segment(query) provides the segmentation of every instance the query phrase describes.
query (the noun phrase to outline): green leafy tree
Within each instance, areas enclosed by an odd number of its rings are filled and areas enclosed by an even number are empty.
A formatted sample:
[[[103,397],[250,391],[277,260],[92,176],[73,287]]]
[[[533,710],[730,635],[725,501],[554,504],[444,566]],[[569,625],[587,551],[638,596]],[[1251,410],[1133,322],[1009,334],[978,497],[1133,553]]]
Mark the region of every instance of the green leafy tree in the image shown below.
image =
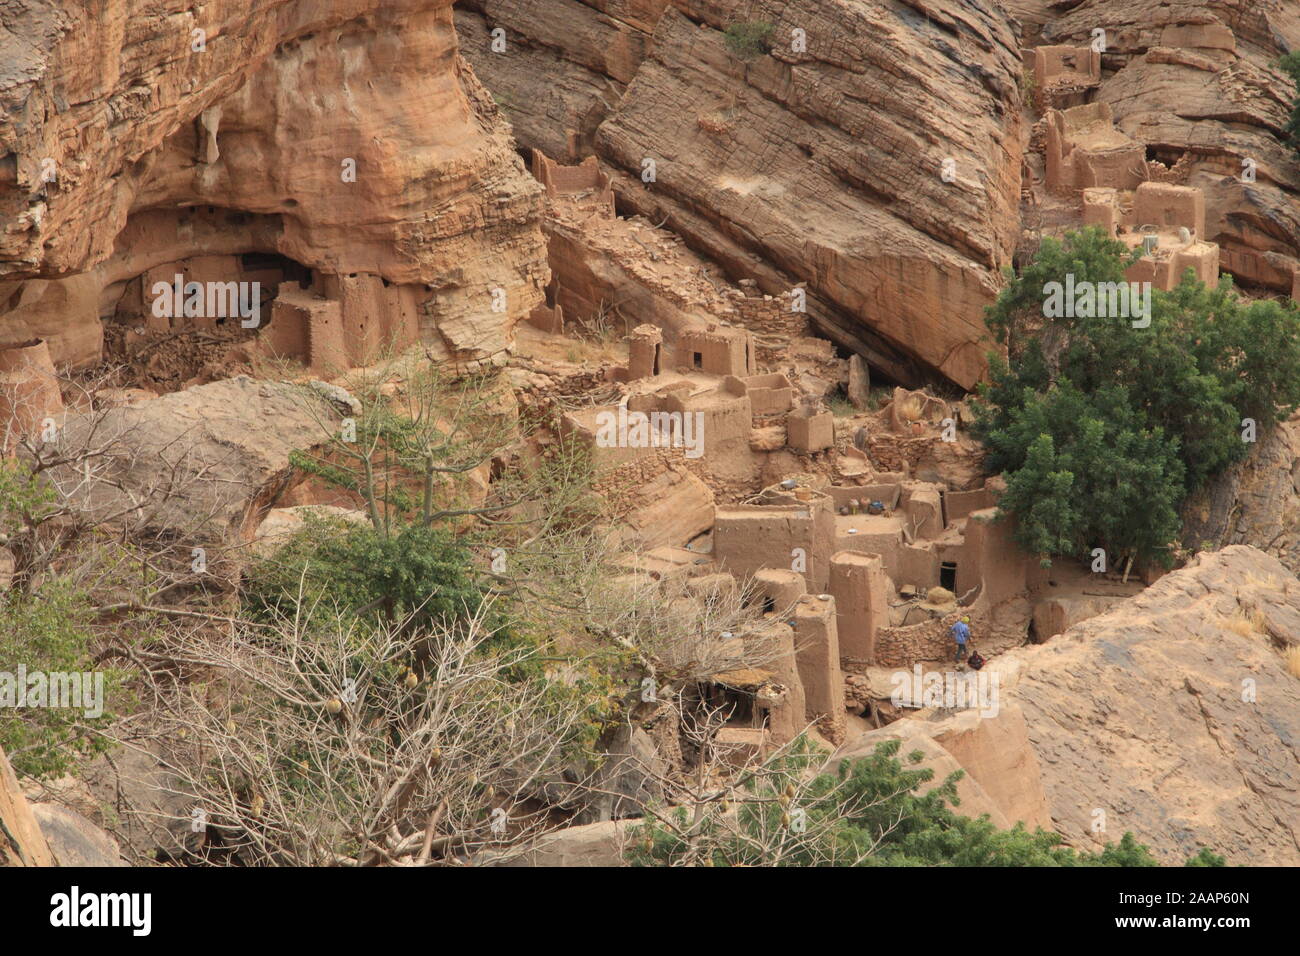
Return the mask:
[[[987,325],[1008,353],[991,359],[990,381],[975,400],[975,433],[987,445],[989,469],[1005,473],[1008,489],[1000,510],[1017,515],[1017,538],[1026,549],[1045,558],[1103,547],[1115,555],[1169,562],[1169,546],[1179,532],[1178,509],[1189,492],[1249,452],[1241,430],[1251,418],[1259,434],[1300,405],[1300,321],[1293,306],[1271,301],[1243,303],[1227,277],[1213,290],[1188,275],[1171,293],[1153,291],[1146,327],[1133,327],[1134,315],[1119,317],[1108,308],[1081,308],[1070,314],[1046,308],[1052,286],[1118,288],[1135,253],[1095,228],[1044,241],[1035,260],[1009,281],[986,316]]]

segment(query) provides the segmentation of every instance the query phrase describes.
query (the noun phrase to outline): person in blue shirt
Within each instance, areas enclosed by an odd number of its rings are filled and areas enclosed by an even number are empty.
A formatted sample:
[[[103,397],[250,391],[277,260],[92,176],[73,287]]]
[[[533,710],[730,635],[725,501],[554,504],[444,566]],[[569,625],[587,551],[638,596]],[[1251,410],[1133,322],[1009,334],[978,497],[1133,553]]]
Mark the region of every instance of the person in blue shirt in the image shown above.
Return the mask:
[[[968,642],[971,636],[968,617],[963,617],[954,623],[950,629],[951,634],[956,643],[955,662],[959,664],[967,657],[968,649]]]

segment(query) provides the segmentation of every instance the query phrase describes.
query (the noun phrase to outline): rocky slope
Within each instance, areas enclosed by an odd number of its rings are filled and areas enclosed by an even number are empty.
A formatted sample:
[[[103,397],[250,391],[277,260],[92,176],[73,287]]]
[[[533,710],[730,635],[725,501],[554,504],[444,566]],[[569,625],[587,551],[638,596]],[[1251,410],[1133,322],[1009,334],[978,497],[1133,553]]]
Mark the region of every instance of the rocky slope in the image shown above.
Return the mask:
[[[21,0],[0,6],[0,111],[17,121],[0,126],[0,329],[13,339],[44,335],[59,361],[89,362],[98,358],[97,316],[110,314],[127,281],[152,267],[192,256],[276,253],[329,277],[368,274],[419,290],[421,334],[446,353],[473,358],[493,354],[506,346],[514,323],[540,301],[546,274],[538,189],[513,152],[508,126],[459,54],[449,0],[218,1],[196,8],[131,0],[74,5],[43,0]],[[505,311],[492,311],[491,289],[507,293]],[[345,175],[347,161],[355,162],[355,180]]]
[[[938,374],[969,387],[984,369],[982,307],[993,299],[997,269],[1008,261],[1016,234],[1020,183],[1019,56],[1010,16],[975,0],[863,4],[826,0],[750,4],[680,0],[656,10],[656,5],[496,2],[481,0],[457,15],[468,55],[514,121],[521,145],[571,157],[592,150],[616,172],[615,187],[624,206],[662,222],[723,266],[733,279],[754,278],[773,295],[806,282],[809,312],[824,331],[902,381]],[[742,21],[771,23],[770,54],[743,58],[730,50],[723,31]],[[505,52],[491,51],[490,30],[505,30]],[[655,161],[654,182],[646,182],[646,159]],[[941,176],[946,159],[953,160],[951,182]]]
[[[1113,610],[1074,627],[1048,644],[1021,649],[1000,661],[1009,694],[1023,709],[1055,827],[1075,845],[1116,839],[1130,829],[1166,863],[1178,863],[1206,845],[1242,865],[1300,865],[1300,681],[1287,671],[1279,648],[1300,643],[1300,582],[1275,559],[1249,547],[1236,546],[1201,556]],[[1104,821],[1105,832],[1093,832],[1097,820]]]
[[[907,749],[920,748],[938,776],[964,769],[959,813],[988,815],[1000,827],[1020,821],[1056,830],[1073,847],[1093,850],[1131,830],[1165,864],[1180,864],[1206,845],[1240,865],[1295,865],[1300,863],[1300,679],[1287,672],[1281,650],[1300,643],[1300,582],[1275,559],[1247,546],[1204,554],[1135,597],[1041,645],[1030,645],[993,658],[980,675],[997,676],[997,712],[927,709],[856,739],[841,755],[868,754],[881,739],[902,738]]]

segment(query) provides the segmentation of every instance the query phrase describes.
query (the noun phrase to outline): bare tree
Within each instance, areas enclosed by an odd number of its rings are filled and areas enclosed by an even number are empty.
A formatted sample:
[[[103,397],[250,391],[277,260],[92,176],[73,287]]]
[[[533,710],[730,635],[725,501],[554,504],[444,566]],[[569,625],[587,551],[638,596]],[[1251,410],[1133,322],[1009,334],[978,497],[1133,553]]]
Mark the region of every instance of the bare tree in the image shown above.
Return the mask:
[[[399,626],[365,627],[348,614],[300,616],[283,618],[267,628],[234,623],[224,641],[193,628],[176,628],[163,647],[144,655],[153,705],[134,728],[125,723],[116,730],[119,739],[139,747],[152,737],[177,783],[173,792],[192,801],[192,818],[207,828],[210,860],[229,858],[257,865],[462,864],[487,847],[505,855],[520,842],[558,824],[536,800],[537,789],[567,761],[585,716],[579,701],[530,668],[527,649],[494,650],[485,607],[464,628],[433,627],[418,634]],[[178,665],[209,676],[208,681],[179,680],[172,670]],[[417,663],[429,647],[427,668]]]

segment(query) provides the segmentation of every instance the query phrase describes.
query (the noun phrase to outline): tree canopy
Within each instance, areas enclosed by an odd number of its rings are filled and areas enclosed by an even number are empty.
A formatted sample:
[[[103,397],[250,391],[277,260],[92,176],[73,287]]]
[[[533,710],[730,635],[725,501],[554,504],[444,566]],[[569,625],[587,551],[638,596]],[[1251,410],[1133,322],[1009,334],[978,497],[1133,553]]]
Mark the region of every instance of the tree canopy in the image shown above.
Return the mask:
[[[1052,283],[1085,289],[1121,282],[1134,253],[1096,228],[1044,240],[1034,261],[1010,278],[985,320],[1008,354],[992,356],[990,379],[975,401],[975,434],[987,445],[989,469],[1004,473],[1008,484],[1000,508],[1017,516],[1016,537],[1027,550],[1044,556],[1079,555],[1099,546],[1115,557],[1167,560],[1179,527],[1179,507],[1190,492],[1249,452],[1251,442],[1300,405],[1300,320],[1294,305],[1271,300],[1245,301],[1226,276],[1213,290],[1188,273],[1172,292],[1152,291],[1149,316],[1115,315],[1106,308],[1044,309]]]

